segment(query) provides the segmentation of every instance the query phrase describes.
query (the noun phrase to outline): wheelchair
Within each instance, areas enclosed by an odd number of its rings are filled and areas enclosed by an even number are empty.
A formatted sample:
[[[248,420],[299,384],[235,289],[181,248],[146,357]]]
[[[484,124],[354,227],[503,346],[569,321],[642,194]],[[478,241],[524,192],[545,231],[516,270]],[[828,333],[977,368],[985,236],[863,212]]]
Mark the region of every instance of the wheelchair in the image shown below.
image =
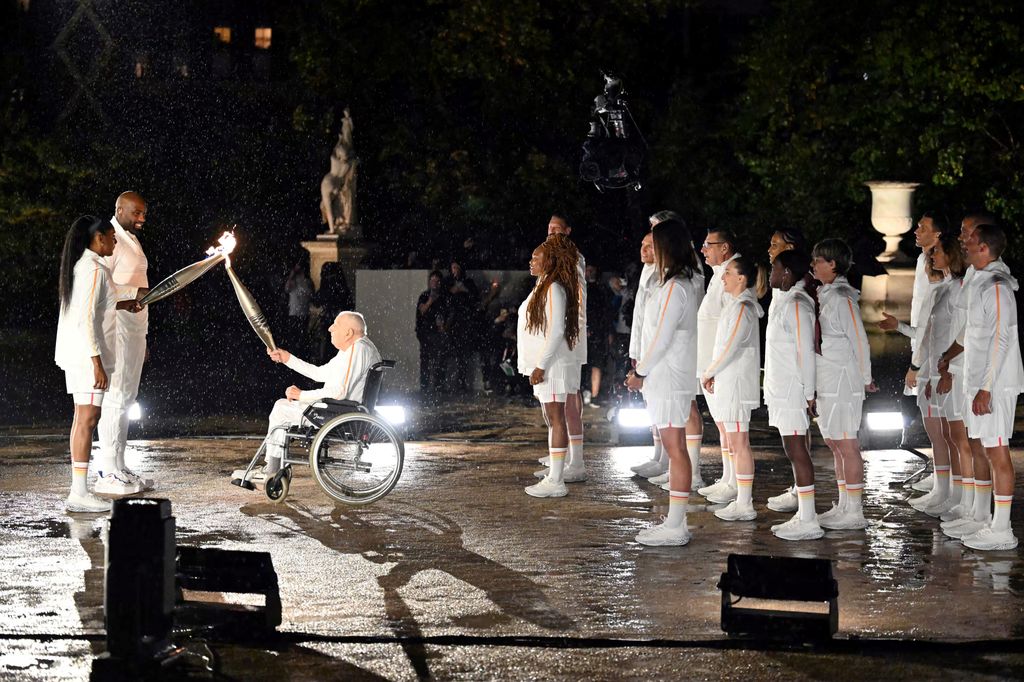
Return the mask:
[[[283,430],[285,445],[280,471],[265,480],[264,495],[272,502],[279,503],[287,497],[292,479],[292,465],[308,464],[318,485],[330,497],[339,502],[356,505],[369,504],[387,495],[396,485],[402,472],[404,460],[404,442],[392,425],[374,412],[385,369],[392,369],[396,363],[392,360],[384,360],[369,367],[361,401],[325,399],[307,406],[299,425],[276,427],[263,441],[241,478],[233,478],[230,483],[249,490],[257,489],[248,477],[265,453],[268,439]]]

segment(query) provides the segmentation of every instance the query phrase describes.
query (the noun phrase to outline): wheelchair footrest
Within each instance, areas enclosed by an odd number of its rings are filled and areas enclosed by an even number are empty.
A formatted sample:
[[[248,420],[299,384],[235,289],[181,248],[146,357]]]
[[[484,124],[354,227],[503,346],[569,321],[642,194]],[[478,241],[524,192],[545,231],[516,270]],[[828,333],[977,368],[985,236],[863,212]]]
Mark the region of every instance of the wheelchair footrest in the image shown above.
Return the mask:
[[[256,490],[256,486],[250,481],[237,478],[231,480],[231,484],[237,486],[241,487],[248,490]]]

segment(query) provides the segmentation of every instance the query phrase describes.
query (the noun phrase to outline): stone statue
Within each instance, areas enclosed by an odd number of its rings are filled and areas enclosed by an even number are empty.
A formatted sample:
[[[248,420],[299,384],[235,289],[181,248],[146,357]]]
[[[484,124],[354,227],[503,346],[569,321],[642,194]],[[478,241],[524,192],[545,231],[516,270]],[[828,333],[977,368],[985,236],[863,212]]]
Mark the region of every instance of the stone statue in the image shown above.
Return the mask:
[[[341,133],[331,155],[330,170],[323,178],[321,184],[321,202],[320,206],[323,220],[327,223],[328,233],[345,236],[358,225],[355,202],[358,159],[355,155],[352,137],[353,123],[348,107],[344,112]]]

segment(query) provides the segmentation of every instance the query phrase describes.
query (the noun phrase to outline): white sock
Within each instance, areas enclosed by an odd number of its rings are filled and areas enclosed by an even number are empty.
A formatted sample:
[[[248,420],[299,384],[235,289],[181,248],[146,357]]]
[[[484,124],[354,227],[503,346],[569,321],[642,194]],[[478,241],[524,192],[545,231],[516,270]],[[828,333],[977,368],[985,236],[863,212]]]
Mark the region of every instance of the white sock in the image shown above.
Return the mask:
[[[736,474],[737,484],[737,496],[736,501],[737,507],[742,507],[744,508],[752,506],[752,487],[754,474]]]
[[[572,468],[576,469],[584,467],[583,454],[583,434],[575,435],[569,434],[569,443],[568,458],[565,464],[565,468]]]
[[[963,493],[963,483],[962,476],[958,475],[952,475],[951,480],[951,485],[948,499],[955,505],[960,503]]]
[[[558,483],[562,482],[565,460],[568,449],[564,448],[551,447],[549,450],[550,460],[550,466],[548,475],[553,482]]]
[[[691,476],[693,480],[701,480],[700,467],[701,436],[686,436],[686,446],[691,465]]]
[[[975,479],[975,492],[973,509],[974,513],[973,520],[988,523],[991,519],[991,511],[992,481]]]
[[[671,528],[676,528],[686,525],[686,516],[689,496],[689,492],[670,491],[669,506],[669,512],[665,522],[665,526]]]
[[[862,499],[864,484],[861,483],[857,484],[846,484],[846,489],[847,497],[846,506],[844,510],[847,513],[862,513]]]
[[[663,464],[667,464],[668,456],[663,446],[659,431],[656,427],[652,427],[654,443],[654,454],[651,460]]]
[[[796,488],[798,499],[798,517],[801,521],[808,522],[815,520],[816,516],[815,507],[815,486],[812,484],[808,486],[799,486]]]
[[[99,452],[93,457],[94,467],[99,477],[100,477],[118,470],[115,457],[101,448]]]
[[[729,484],[733,482],[733,471],[731,455],[727,447],[723,447],[721,450],[721,454],[723,466],[722,481],[724,483]]]
[[[728,454],[730,462],[730,479],[729,483],[734,487],[738,486],[737,474],[736,469],[736,458],[734,454],[730,450]]]
[[[975,480],[971,477],[965,477],[962,481],[963,490],[960,503],[962,508],[973,510],[975,490]]]
[[[88,494],[87,481],[89,463],[72,461],[72,474],[71,493],[77,495],[83,496]]]
[[[950,482],[950,473],[951,469],[949,465],[940,466],[934,466],[934,472],[935,476],[932,490],[933,494],[932,500],[936,502],[945,500],[949,496]]]
[[[994,494],[994,513],[992,518],[991,527],[993,531],[1009,530],[1010,526],[1010,514],[1013,495],[1006,496]]]
[[[848,497],[846,481],[842,479],[837,479],[838,493],[838,498],[837,507],[841,510],[845,509],[846,504]]]

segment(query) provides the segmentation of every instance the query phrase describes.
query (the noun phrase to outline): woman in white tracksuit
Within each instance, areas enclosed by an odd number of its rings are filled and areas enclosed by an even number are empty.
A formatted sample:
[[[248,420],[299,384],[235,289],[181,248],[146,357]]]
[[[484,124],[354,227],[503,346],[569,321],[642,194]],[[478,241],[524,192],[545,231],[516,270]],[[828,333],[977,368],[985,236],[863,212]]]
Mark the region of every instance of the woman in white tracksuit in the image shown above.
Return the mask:
[[[819,524],[826,529],[864,529],[867,525],[862,508],[864,470],[857,435],[861,421],[863,403],[866,393],[877,391],[872,379],[869,347],[858,304],[860,292],[849,284],[845,276],[852,263],[852,252],[844,241],[832,238],[824,240],[815,245],[812,254],[813,275],[822,285],[818,290],[818,323],[820,330],[820,350],[816,365],[816,408],[819,428],[826,443],[834,455],[839,501],[833,508],[819,516]]]
[[[540,482],[525,489],[526,493],[534,497],[560,497],[568,494],[563,480],[565,459],[569,446],[569,437],[566,422],[566,400],[579,390],[580,374],[575,351],[581,332],[579,325],[579,281],[576,267],[579,255],[575,246],[567,236],[554,234],[533,252],[530,262],[530,273],[537,278],[536,285],[519,309],[517,332],[518,370],[529,377],[535,395],[541,403],[544,417],[549,429],[549,471]]]
[[[768,409],[768,423],[779,431],[785,452],[791,463],[794,476],[793,496],[797,498],[796,514],[788,521],[772,526],[772,532],[778,537],[789,540],[818,539],[824,534],[817,520],[814,501],[814,472],[806,441],[811,406],[813,405],[816,385],[816,363],[814,349],[814,302],[805,289],[805,278],[810,266],[810,257],[801,251],[785,250],[777,254],[772,265],[769,284],[774,289],[767,322],[764,370],[764,399]]]
[[[753,520],[756,516],[751,497],[754,472],[753,460],[749,442],[749,425],[751,411],[760,405],[760,359],[759,320],[765,313],[757,301],[755,290],[758,270],[752,262],[742,257],[737,257],[728,264],[722,276],[725,294],[725,304],[717,326],[711,362],[704,370],[701,379],[705,393],[714,397],[709,403],[714,420],[725,428],[731,453],[734,459],[737,484],[737,496],[726,507],[715,512],[716,516],[724,520]],[[717,502],[713,493],[708,496],[709,501]]]
[[[54,361],[65,373],[67,392],[72,395],[75,408],[70,437],[72,468],[72,487],[66,502],[66,511],[92,513],[109,511],[110,501],[91,495],[86,485],[93,433],[100,418],[103,399],[115,361],[115,316],[118,306],[109,270],[102,258],[111,255],[116,243],[113,225],[92,216],[81,216],[72,225],[66,236],[61,259],[59,291],[60,304]],[[128,302],[121,308],[135,310]]]
[[[669,456],[669,512],[664,522],[642,530],[636,540],[644,545],[685,545],[691,538],[685,522],[691,483],[691,464],[685,448],[686,423],[689,417],[691,402],[696,394],[696,317],[703,282],[694,276],[699,266],[689,233],[684,223],[667,219],[652,229],[658,286],[651,291],[644,308],[639,357],[635,368],[628,375],[625,383],[630,391],[642,391],[652,423],[660,432],[662,444]]]

